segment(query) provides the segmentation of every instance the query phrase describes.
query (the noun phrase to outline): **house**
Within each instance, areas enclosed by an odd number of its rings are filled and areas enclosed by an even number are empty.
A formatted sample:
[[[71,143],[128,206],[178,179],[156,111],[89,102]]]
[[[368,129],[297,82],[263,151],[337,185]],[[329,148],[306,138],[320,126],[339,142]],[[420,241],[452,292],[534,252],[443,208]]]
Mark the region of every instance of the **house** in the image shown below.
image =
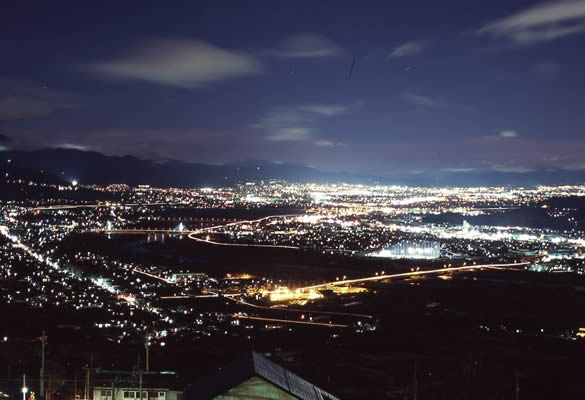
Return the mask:
[[[184,400],[242,400],[246,399],[283,400],[299,399],[304,400],[339,400],[339,399],[257,353],[251,352],[230,364],[190,385],[184,393]]]
[[[97,368],[92,377],[92,400],[142,400],[175,400],[182,400],[183,390],[184,386],[179,381],[174,371],[163,371],[113,370],[105,370]]]
[[[135,385],[129,386],[115,387],[113,390],[111,386],[95,386],[93,389],[93,400],[133,400],[140,399],[140,388]],[[142,400],[182,400],[182,392],[177,390],[171,390],[167,387],[142,387]]]

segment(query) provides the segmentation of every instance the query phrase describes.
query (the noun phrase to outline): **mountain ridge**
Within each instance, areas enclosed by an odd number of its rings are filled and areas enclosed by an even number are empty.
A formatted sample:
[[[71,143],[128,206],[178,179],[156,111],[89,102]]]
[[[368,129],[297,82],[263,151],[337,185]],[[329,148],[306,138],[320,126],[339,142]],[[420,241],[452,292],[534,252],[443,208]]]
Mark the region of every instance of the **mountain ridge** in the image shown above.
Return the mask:
[[[276,179],[296,183],[326,183],[395,184],[417,186],[522,186],[580,184],[585,184],[585,170],[568,170],[545,168],[524,173],[489,171],[489,170],[450,174],[438,172],[413,175],[400,175],[392,178],[363,174],[353,174],[345,172],[325,172],[313,167],[292,163],[280,163],[264,160],[247,160],[217,165],[176,160],[148,160],[129,155],[119,156],[107,155],[94,151],[86,151],[75,149],[52,148],[36,150],[8,150],[0,152],[0,157],[11,160],[12,167],[34,171],[44,171],[67,181],[76,180],[83,184],[107,185],[114,183],[122,183],[134,186],[145,184],[157,187],[178,187],[182,188],[208,186],[214,187],[231,185],[244,182]]]

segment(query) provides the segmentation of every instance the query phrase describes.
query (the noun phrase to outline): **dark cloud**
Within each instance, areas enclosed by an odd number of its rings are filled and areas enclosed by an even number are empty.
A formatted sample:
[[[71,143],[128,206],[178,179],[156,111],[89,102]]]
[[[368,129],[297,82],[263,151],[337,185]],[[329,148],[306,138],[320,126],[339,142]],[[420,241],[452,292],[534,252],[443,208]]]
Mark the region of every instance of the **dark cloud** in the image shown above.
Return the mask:
[[[315,134],[315,130],[312,126],[320,120],[333,117],[347,112],[350,107],[340,104],[309,104],[297,106],[286,106],[276,107],[271,110],[258,122],[252,126],[261,129],[266,133],[265,140],[272,142],[311,142],[316,146],[325,147],[335,145],[332,142],[318,138]]]
[[[77,108],[81,106],[80,97],[50,88],[41,84],[34,84],[26,82],[15,82],[2,79],[0,83],[0,121],[8,121],[34,119],[50,116],[62,110]]]
[[[339,57],[346,54],[345,50],[340,46],[331,40],[323,36],[305,33],[300,33],[286,38],[278,49],[266,51],[266,54],[283,58],[324,58]]]

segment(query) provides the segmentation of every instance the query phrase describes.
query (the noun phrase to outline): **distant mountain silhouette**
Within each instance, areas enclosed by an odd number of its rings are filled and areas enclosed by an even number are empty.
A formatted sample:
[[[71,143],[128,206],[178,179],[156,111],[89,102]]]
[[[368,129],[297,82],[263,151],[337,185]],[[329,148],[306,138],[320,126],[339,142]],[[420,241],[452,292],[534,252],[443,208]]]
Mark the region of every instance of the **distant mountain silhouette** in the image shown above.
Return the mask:
[[[6,159],[10,159],[13,167],[49,173],[66,180],[76,179],[83,184],[92,184],[105,185],[115,183],[123,183],[133,186],[144,184],[160,187],[191,187],[231,185],[240,182],[278,179],[294,182],[372,182],[377,178],[339,173],[326,173],[310,167],[294,164],[279,164],[268,161],[259,161],[249,160],[244,162],[224,165],[214,165],[168,160],[159,161],[144,160],[131,156],[107,156],[97,152],[89,152],[72,149],[46,149],[34,151],[6,151],[1,153]]]
[[[72,187],[71,183],[47,171],[19,167],[10,158],[4,159],[0,157],[0,200],[17,200],[32,204],[36,202],[45,200],[76,201],[114,200],[116,196],[108,192],[98,191],[87,188],[78,188],[75,190],[59,190],[59,186],[63,186]],[[29,185],[28,182],[33,182],[37,185]]]
[[[12,160],[12,167],[51,174],[67,181],[76,180],[83,184],[92,184],[105,185],[115,183],[123,183],[133,186],[144,184],[159,187],[178,187],[225,186],[243,182],[275,179],[301,183],[309,182],[322,183],[331,183],[340,182],[370,184],[374,183],[425,186],[481,186],[510,185],[523,186],[549,184],[585,184],[585,170],[575,171],[548,168],[528,173],[497,172],[488,170],[463,173],[440,173],[394,176],[390,179],[377,176],[326,172],[300,164],[278,163],[262,160],[250,160],[222,165],[213,165],[172,160],[145,160],[130,156],[107,156],[97,152],[82,151],[73,149],[46,149],[33,151],[14,150],[1,152],[0,157]],[[393,175],[387,171],[384,175]]]

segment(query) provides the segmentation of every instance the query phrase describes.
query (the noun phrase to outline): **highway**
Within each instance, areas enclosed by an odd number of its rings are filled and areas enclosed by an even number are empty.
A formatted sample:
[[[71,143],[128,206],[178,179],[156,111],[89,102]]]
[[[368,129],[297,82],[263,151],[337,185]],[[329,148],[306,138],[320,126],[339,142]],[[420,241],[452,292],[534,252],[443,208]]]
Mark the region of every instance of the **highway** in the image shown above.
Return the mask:
[[[158,276],[141,270],[137,268],[134,268],[133,271],[144,275],[152,278],[157,279],[169,284],[173,284],[174,282],[172,281]]]
[[[241,247],[273,248],[293,249],[297,250],[300,248],[295,246],[273,245],[253,244],[231,243],[225,243],[217,242],[205,239],[197,238],[195,235],[212,232],[215,229],[243,224],[259,223],[259,222],[274,218],[295,217],[299,215],[273,215],[254,220],[248,220],[238,221],[231,223],[209,227],[199,229],[188,234],[188,238],[200,242],[202,242],[214,245],[224,246]]]
[[[205,233],[211,233],[216,229],[243,224],[248,224],[255,223],[274,218],[293,217],[298,215],[273,215],[254,220],[244,220],[206,227],[196,230],[159,229],[137,228],[95,230],[95,232],[102,232],[108,234],[133,234],[156,233],[181,234],[186,235],[190,239],[199,242],[217,246],[240,247],[265,248],[274,248],[299,250],[299,247],[295,246],[278,245],[258,244],[228,243],[224,243],[196,237],[198,235]]]
[[[485,268],[492,269],[506,269],[512,267],[516,267],[524,265],[530,265],[530,262],[524,262],[520,263],[496,264],[471,265],[471,266],[452,267],[429,270],[413,271],[402,273],[380,275],[362,278],[341,280],[337,280],[325,283],[299,288],[301,291],[305,290],[323,288],[333,286],[344,285],[395,278],[434,274],[439,274],[447,272],[451,272],[473,270]]]
[[[198,295],[185,295],[167,296],[163,296],[159,297],[160,299],[165,300],[187,299],[208,298],[216,298],[220,297],[220,295],[220,294],[210,292],[210,294]],[[230,294],[221,294],[221,295],[222,296],[226,298],[231,298],[241,296],[243,295],[240,293],[232,293]]]
[[[325,323],[304,321],[281,319],[268,318],[260,317],[247,316],[236,313],[232,315],[233,318],[246,319],[259,321],[270,322],[275,322],[291,324],[296,324],[314,326],[319,326],[333,328],[346,328],[350,325],[341,324]]]
[[[125,207],[148,206],[173,205],[184,205],[188,203],[163,203],[159,202],[157,203],[124,203],[126,204],[118,203],[104,203],[88,204],[66,205],[59,205],[39,207],[31,207],[27,208],[34,211],[39,210],[39,211],[46,210],[62,210],[66,209],[87,208],[113,207]]]

